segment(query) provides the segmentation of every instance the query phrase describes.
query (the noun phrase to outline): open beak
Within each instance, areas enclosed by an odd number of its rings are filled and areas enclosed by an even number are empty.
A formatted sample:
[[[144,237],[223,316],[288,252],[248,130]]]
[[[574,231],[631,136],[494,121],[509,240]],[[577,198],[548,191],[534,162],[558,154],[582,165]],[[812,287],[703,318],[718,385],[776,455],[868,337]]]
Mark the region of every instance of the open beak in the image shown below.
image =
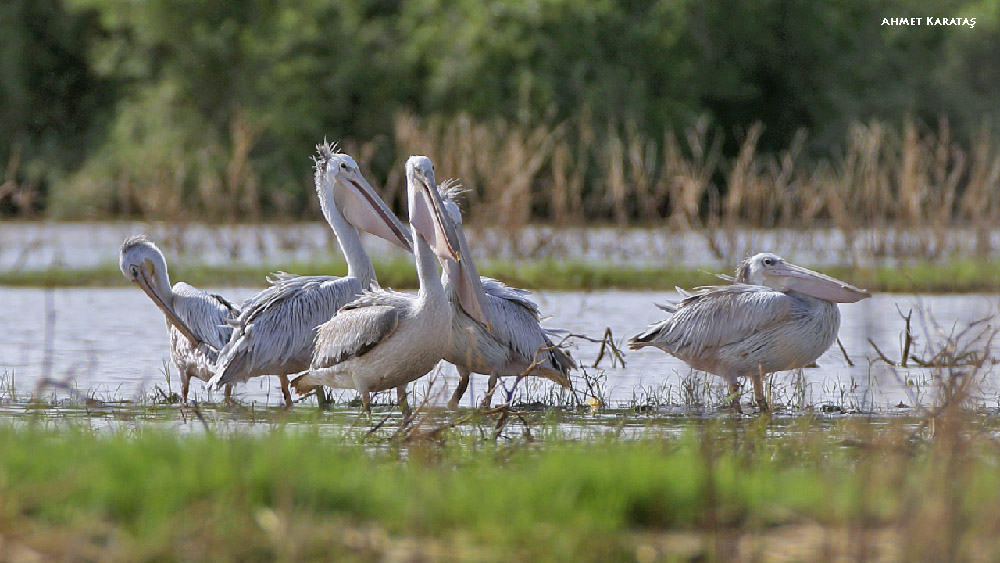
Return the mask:
[[[765,285],[780,291],[796,291],[820,299],[836,303],[853,303],[872,296],[869,292],[832,277],[790,263],[782,263],[766,271],[765,276]]]
[[[195,336],[191,330],[176,314],[173,310],[163,299],[153,286],[145,268],[139,268],[140,274],[138,278],[133,280],[152,300],[156,305],[165,315],[169,322],[175,327],[197,347],[205,343]]]
[[[411,237],[408,229],[404,227],[400,221],[363,177],[359,175],[352,175],[348,177],[340,177],[339,182],[344,188],[338,202],[338,207],[347,221],[359,229],[384,239],[409,252],[413,252]]]

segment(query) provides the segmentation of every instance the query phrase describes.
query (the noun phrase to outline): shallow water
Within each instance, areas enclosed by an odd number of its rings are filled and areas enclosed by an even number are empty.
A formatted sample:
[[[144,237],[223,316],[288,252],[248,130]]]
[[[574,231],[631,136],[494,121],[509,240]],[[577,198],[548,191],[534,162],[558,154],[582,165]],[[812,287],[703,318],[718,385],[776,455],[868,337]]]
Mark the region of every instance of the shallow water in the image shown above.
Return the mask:
[[[164,317],[141,291],[134,289],[41,289],[0,287],[0,328],[0,405],[11,396],[93,397],[101,400],[140,399],[168,386],[164,372],[170,361]],[[836,411],[893,412],[899,404],[908,407],[933,404],[932,369],[892,368],[878,360],[869,338],[892,360],[899,360],[904,323],[897,312],[912,310],[916,343],[911,353],[926,359],[942,347],[946,334],[959,332],[972,321],[996,314],[1000,303],[997,297],[976,295],[917,297],[901,295],[877,295],[869,300],[842,306],[840,338],[855,366],[851,367],[836,344],[817,361],[820,367],[775,375],[772,400],[790,410],[825,407]],[[594,393],[609,406],[650,406],[662,412],[712,412],[722,401],[725,390],[721,379],[691,371],[686,364],[656,349],[623,350],[625,365],[613,364],[608,354],[597,367],[586,367],[593,391],[579,374],[574,383],[582,398]],[[599,340],[608,327],[621,348],[625,340],[666,315],[652,304],[678,298],[672,293],[609,290],[589,292],[538,292],[533,294],[546,318],[544,326],[561,328]],[[426,395],[430,404],[444,404],[458,379],[453,367],[441,366],[430,375],[410,386],[419,402]],[[282,402],[276,378],[256,378],[236,389],[245,403],[274,406]],[[527,380],[515,389],[511,378],[503,383],[515,393],[514,400],[558,403],[561,395],[548,382]],[[991,409],[998,407],[998,383],[991,365],[976,373],[978,405]],[[567,342],[580,365],[593,366],[601,343],[570,336]],[[485,392],[486,376],[476,376],[462,404],[470,406]],[[238,303],[256,292],[254,288],[213,288]],[[200,381],[191,385],[192,398],[202,401],[221,398],[208,396]],[[178,391],[179,383],[170,364],[171,390]],[[351,400],[353,391],[337,392],[338,400]],[[39,387],[42,381],[59,381],[58,385]],[[972,348],[980,351],[985,345],[977,343]]]
[[[675,232],[665,228],[557,228],[531,225],[514,231],[465,227],[471,248],[477,248],[477,255],[496,259],[547,258],[652,266],[666,264],[731,270],[739,259],[750,253],[780,249],[779,254],[792,261],[815,266],[858,264],[867,265],[932,256],[969,255],[978,248],[980,253],[1000,247],[1000,230],[981,233],[956,228],[944,232],[879,230],[857,231],[850,236],[836,229],[792,230],[782,229],[760,230],[737,229],[733,233],[702,231]],[[330,228],[322,221],[279,224],[213,225],[158,222],[102,222],[88,223],[0,221],[0,272],[52,268],[81,268],[116,263],[120,245],[127,236],[143,233],[163,248],[170,262],[219,266],[236,263],[279,267],[293,261],[325,261],[340,255]],[[402,251],[382,239],[364,234],[365,248],[374,257],[400,256]]]

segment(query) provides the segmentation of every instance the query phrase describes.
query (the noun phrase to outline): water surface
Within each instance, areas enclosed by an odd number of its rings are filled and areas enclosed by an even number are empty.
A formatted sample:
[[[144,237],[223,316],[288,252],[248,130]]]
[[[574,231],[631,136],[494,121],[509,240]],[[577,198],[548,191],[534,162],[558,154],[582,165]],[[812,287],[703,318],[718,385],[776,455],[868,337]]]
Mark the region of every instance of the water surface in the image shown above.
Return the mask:
[[[45,289],[0,287],[0,325],[4,334],[0,341],[0,402],[12,392],[21,395],[88,396],[103,400],[148,398],[157,389],[178,391],[179,383],[170,362],[164,317],[143,293],[136,289]],[[836,345],[818,360],[819,367],[774,376],[774,401],[793,410],[807,407],[890,412],[899,405],[933,404],[932,369],[891,367],[880,361],[869,338],[893,361],[899,361],[904,323],[898,312],[913,311],[913,329],[917,339],[910,353],[927,359],[943,346],[947,336],[959,333],[973,321],[997,314],[1000,301],[995,296],[974,295],[919,297],[902,295],[878,295],[861,303],[842,305],[840,337],[853,368]],[[582,398],[594,394],[611,406],[649,406],[659,410],[716,409],[726,391],[720,378],[691,371],[684,363],[651,347],[636,352],[625,349],[624,341],[666,315],[652,304],[678,298],[675,293],[606,290],[589,292],[538,292],[533,294],[546,318],[543,324],[597,340],[567,337],[573,355],[585,368],[593,393],[579,372],[574,382]],[[444,404],[458,377],[453,367],[440,365],[431,375],[411,385],[418,401],[427,395],[431,404]],[[281,401],[276,378],[260,377],[236,388],[243,402],[277,406]],[[959,369],[958,375],[973,373],[977,380],[976,402],[985,409],[998,407],[998,384],[992,365],[981,370]],[[547,382],[530,380],[513,390],[519,400],[555,403],[570,400]],[[623,351],[625,366],[607,355],[593,368],[607,328]],[[485,392],[486,376],[474,376],[472,386],[462,403],[469,406]],[[238,303],[252,295],[257,288],[212,288]],[[221,399],[207,395],[200,381],[191,385],[191,396],[200,401]],[[39,386],[45,378],[61,382],[61,386]],[[986,329],[985,325],[968,333],[966,341]],[[354,392],[344,391],[336,397],[349,401]],[[173,377],[169,387],[165,373],[168,369]],[[972,349],[981,350],[986,344],[975,343]],[[513,378],[502,381],[511,389]]]
[[[833,265],[871,265],[916,259],[924,261],[933,256],[980,255],[1000,247],[1000,230],[985,232],[957,229],[944,231],[860,230],[849,234],[836,229],[791,230],[787,229],[674,231],[667,229],[530,226],[509,230],[468,225],[464,228],[478,260],[493,259],[545,258],[645,266],[669,265],[714,268],[728,272],[743,255],[772,250],[791,261],[818,267]],[[327,261],[340,255],[330,227],[322,222],[274,223],[234,225],[158,222],[102,222],[88,223],[0,221],[0,272],[52,268],[81,268],[116,263],[121,242],[130,235],[146,234],[166,251],[168,261],[217,266],[235,263],[281,267],[295,261]],[[402,251],[384,240],[365,234],[365,248],[374,257],[384,258],[401,255]]]

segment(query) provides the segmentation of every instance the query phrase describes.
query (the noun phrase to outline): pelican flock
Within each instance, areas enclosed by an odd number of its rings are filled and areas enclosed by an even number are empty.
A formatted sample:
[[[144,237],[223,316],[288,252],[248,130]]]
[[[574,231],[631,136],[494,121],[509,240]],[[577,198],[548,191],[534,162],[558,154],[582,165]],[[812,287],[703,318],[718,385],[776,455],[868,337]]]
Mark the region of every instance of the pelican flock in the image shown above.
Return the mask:
[[[630,349],[637,350],[647,346],[654,346],[688,363],[691,367],[723,377],[729,384],[734,406],[738,407],[738,377],[748,377],[753,382],[755,400],[762,410],[768,409],[763,383],[764,376],[772,372],[800,368],[811,364],[835,342],[839,328],[840,314],[836,303],[852,303],[870,297],[870,293],[839,280],[787,262],[775,254],[761,253],[746,259],[738,265],[733,285],[705,287],[675,304],[661,307],[674,314],[668,319],[654,324],[628,341]]]
[[[428,374],[441,360],[456,366],[460,378],[447,406],[455,409],[468,388],[472,372],[491,377],[480,407],[489,408],[499,377],[543,377],[569,389],[576,363],[565,348],[554,341],[552,329],[542,328],[539,308],[525,291],[479,275],[463,231],[462,213],[455,200],[460,188],[449,181],[438,185],[431,159],[412,155],[405,164],[409,228],[404,226],[366,180],[354,159],[323,141],[314,160],[314,183],[323,216],[333,231],[349,268],[346,276],[300,276],[279,272],[266,279],[270,285],[237,307],[223,298],[181,282],[171,287],[164,255],[142,235],[128,238],[120,249],[120,268],[125,277],[138,285],[164,314],[170,338],[171,357],[181,376],[183,400],[187,401],[190,378],[205,380],[210,391],[225,385],[228,398],[232,384],[263,375],[278,375],[286,407],[293,405],[291,390],[303,396],[315,389],[322,402],[321,386],[357,390],[367,411],[371,410],[371,393],[395,388],[401,410],[407,415],[406,385]],[[663,307],[671,316],[628,340],[631,350],[654,346],[688,363],[691,367],[726,379],[734,407],[739,408],[739,378],[750,379],[756,403],[763,412],[769,408],[763,382],[766,374],[809,366],[835,342],[841,321],[837,303],[853,303],[871,296],[868,292],[831,277],[791,264],[771,252],[748,257],[738,267],[730,285],[704,286]],[[381,289],[359,234],[364,231],[413,253],[420,289],[414,294]]]

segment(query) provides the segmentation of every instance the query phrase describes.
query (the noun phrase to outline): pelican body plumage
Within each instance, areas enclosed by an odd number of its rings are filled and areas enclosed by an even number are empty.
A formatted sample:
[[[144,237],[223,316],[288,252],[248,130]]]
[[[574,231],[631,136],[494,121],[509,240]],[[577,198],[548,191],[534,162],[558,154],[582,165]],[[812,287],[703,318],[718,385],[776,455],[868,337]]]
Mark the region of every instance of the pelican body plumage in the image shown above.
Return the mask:
[[[293,387],[320,385],[357,390],[361,395],[365,410],[370,411],[370,393],[395,387],[404,413],[409,414],[405,399],[405,385],[425,375],[442,359],[449,346],[452,310],[437,270],[435,255],[442,265],[462,260],[453,226],[447,221],[434,176],[433,166],[427,157],[411,156],[406,163],[408,203],[419,289],[416,295],[383,290],[370,291],[344,307],[319,329],[310,370],[292,382]],[[467,304],[471,309],[480,310],[479,304]]]
[[[286,404],[291,405],[287,376],[309,368],[317,328],[336,314],[339,309],[367,290],[377,288],[377,279],[370,260],[361,243],[359,229],[383,238],[408,251],[412,249],[409,233],[365,179],[355,161],[325,142],[319,145],[315,165],[315,184],[323,215],[333,230],[349,266],[347,276],[299,276],[280,272],[269,278],[270,286],[244,303],[243,311],[233,323],[235,331],[220,353],[214,376],[208,385],[213,387],[261,375],[278,375],[281,379]]]
[[[870,293],[839,280],[789,263],[775,254],[762,253],[747,258],[739,265],[733,285],[708,286],[674,304],[662,308],[674,315],[628,340],[630,349],[636,350],[648,346],[654,346],[686,362],[693,368],[715,374],[726,379],[734,398],[734,406],[738,407],[738,377],[748,377],[753,381],[755,400],[762,410],[768,409],[762,379],[768,373],[805,367],[812,363],[835,342],[841,317],[836,303],[851,303],[870,297]]]
[[[449,402],[449,407],[455,408],[468,387],[471,373],[490,374],[490,379],[482,406],[488,408],[499,377],[535,376],[547,378],[565,387],[570,387],[569,370],[577,368],[575,362],[562,348],[554,344],[549,335],[540,325],[539,309],[524,290],[509,287],[495,279],[479,276],[463,233],[461,212],[453,198],[459,189],[442,182],[442,200],[448,212],[445,219],[453,223],[462,257],[462,262],[448,262],[443,277],[445,289],[454,310],[451,343],[444,360],[455,365],[459,372],[460,380]],[[477,321],[462,305],[464,294],[465,302],[482,303],[482,310],[473,313],[486,319],[486,324]]]
[[[229,322],[239,314],[239,309],[229,301],[219,295],[202,290],[183,282],[178,282],[171,287],[165,258],[159,249],[143,235],[127,237],[120,250],[120,268],[124,276],[142,289],[165,315],[170,344],[171,358],[180,375],[182,400],[187,401],[191,377],[208,382],[213,374],[218,352],[228,340],[232,332]],[[230,390],[227,386],[227,397]]]

